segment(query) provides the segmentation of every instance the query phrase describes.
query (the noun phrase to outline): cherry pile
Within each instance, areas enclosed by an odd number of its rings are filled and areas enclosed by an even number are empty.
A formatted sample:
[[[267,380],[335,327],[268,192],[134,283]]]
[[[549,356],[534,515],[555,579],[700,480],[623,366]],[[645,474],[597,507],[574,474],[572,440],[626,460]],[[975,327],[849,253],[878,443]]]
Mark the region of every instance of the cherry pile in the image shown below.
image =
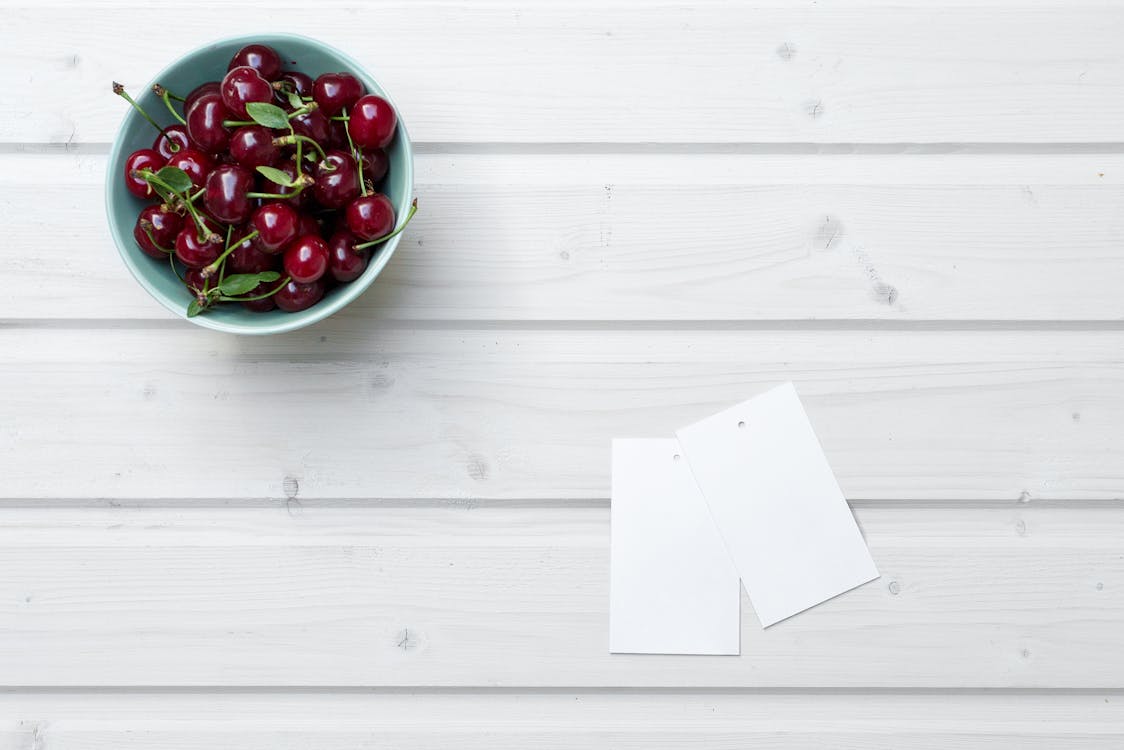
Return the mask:
[[[386,148],[394,137],[398,117],[386,99],[367,93],[358,78],[347,72],[325,73],[314,80],[297,70],[283,70],[280,55],[267,45],[251,44],[236,52],[222,81],[207,81],[182,97],[157,84],[153,89],[177,123],[162,127],[116,82],[112,88],[160,132],[151,148],[134,151],[125,161],[124,181],[131,194],[149,203],[139,211],[133,234],[142,253],[167,262],[189,292],[188,316],[195,316],[219,304],[237,302],[250,311],[265,312],[276,307],[289,313],[306,309],[320,301],[331,286],[355,281],[366,268],[373,248],[401,232],[417,210],[416,200],[399,228],[391,201],[378,190],[389,169]]]

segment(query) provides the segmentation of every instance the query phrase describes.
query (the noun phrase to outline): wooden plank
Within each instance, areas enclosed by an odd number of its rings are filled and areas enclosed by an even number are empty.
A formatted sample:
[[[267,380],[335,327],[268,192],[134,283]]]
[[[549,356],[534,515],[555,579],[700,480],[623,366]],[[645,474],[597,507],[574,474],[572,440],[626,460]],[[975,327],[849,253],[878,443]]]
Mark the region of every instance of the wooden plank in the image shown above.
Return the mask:
[[[825,688],[1121,688],[1124,667],[1119,624],[1124,614],[1124,510],[1119,506],[1078,511],[1029,506],[989,509],[860,508],[856,513],[883,578],[764,631],[743,598],[741,657],[620,656],[607,654],[608,508],[388,507],[5,509],[0,512],[0,645],[0,684],[8,686],[537,686]]]
[[[15,750],[44,746],[59,750],[133,750],[238,747],[247,750],[407,749],[458,747],[467,750],[491,750],[498,746],[532,748],[678,748],[790,750],[819,746],[855,750],[970,750],[1002,748],[1116,750],[1124,740],[1123,702],[1115,695],[1019,694],[934,695],[773,695],[563,692],[555,694],[376,694],[330,693],[269,694],[117,693],[100,691],[60,695],[2,695],[0,706],[0,749]]]
[[[823,319],[937,320],[1123,320],[1124,230],[1117,207],[1124,203],[1124,154],[1037,155],[827,155],[438,155],[418,158],[418,190],[422,209],[390,266],[350,314],[376,320],[778,320]],[[0,316],[10,320],[73,318],[148,320],[170,318],[129,276],[104,228],[102,155],[0,155],[0,220],[9,237],[0,247],[7,283]]]
[[[961,1],[891,7],[854,3],[794,7],[777,2],[751,8],[721,2],[644,4],[627,2],[449,4],[445,2],[355,4],[336,0],[317,6],[340,21],[317,33],[365,62],[398,100],[414,136],[422,142],[711,142],[1107,142],[1124,133],[1124,61],[1117,48],[1124,21],[1116,6],[1052,3],[1029,9],[1002,2],[977,7]],[[285,19],[302,7],[293,0],[274,4],[275,17],[263,16],[259,8],[201,0],[158,49],[121,43],[123,30],[158,27],[164,12],[154,5],[70,3],[31,7],[8,3],[0,33],[0,69],[17,72],[0,107],[0,142],[103,143],[111,140],[125,108],[107,90],[112,78],[140,88],[168,61],[217,37],[213,17],[221,9],[225,29],[292,29]]]
[[[150,329],[0,328],[0,460],[5,466],[0,498],[121,498],[303,498],[606,498],[609,485],[608,446],[614,436],[660,436],[783,380],[795,380],[843,490],[853,499],[1107,499],[1124,497],[1123,447],[1124,331],[686,330],[416,329],[373,326],[358,316],[342,316],[303,332],[268,338],[236,337],[185,327]]]

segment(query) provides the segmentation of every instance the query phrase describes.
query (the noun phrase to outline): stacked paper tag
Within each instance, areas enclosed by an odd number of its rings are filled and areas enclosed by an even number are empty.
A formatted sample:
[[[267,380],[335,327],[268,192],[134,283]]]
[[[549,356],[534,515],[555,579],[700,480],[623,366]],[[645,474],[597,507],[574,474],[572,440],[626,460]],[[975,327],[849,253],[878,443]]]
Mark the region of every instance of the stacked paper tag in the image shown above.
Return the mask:
[[[678,439],[620,439],[612,441],[610,651],[618,653],[739,654],[740,578],[763,626],[768,626],[878,577],[878,572],[791,382],[675,432]]]

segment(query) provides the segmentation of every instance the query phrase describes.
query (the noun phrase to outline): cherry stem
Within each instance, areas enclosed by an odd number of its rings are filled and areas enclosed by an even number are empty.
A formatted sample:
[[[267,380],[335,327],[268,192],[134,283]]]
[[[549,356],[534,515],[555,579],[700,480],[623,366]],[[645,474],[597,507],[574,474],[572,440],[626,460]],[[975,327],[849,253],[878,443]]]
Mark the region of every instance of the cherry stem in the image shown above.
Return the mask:
[[[224,120],[222,124],[226,127],[237,127],[253,125],[257,124],[254,120]]]
[[[354,144],[348,127],[345,125],[344,129],[349,146],[349,151],[357,167],[359,182],[362,196],[367,197],[368,193],[363,173],[362,154],[361,149],[357,149]],[[334,117],[331,119],[337,119],[349,124],[350,117],[345,107],[343,117]]]
[[[186,125],[186,121],[176,110],[172,104],[170,98],[170,94],[166,89],[162,89],[162,93],[161,98],[171,115],[183,125]]]
[[[301,107],[288,114],[288,119],[291,120],[297,117],[310,112],[318,108],[318,104],[310,99],[303,107]]]
[[[264,294],[252,297],[220,297],[220,301],[237,301],[241,302],[261,300],[274,295],[287,285],[291,281],[291,277],[287,276],[276,288]]]
[[[188,202],[192,202],[196,200],[206,192],[206,188],[203,187],[193,194],[187,197]]]
[[[272,193],[250,192],[246,193],[247,197],[251,198],[274,199],[291,199],[301,191],[297,190],[289,194]]]
[[[247,241],[251,240],[258,236],[259,232],[256,230],[241,238],[236,243],[230,244],[229,242],[223,253],[210,264],[206,266],[202,269],[201,274],[204,278],[209,278],[218,273],[221,263],[238,247]]]
[[[403,231],[417,212],[417,199],[415,198],[412,202],[408,215],[398,228],[383,236],[367,242],[353,246],[353,250],[361,250],[384,242],[394,237]]]
[[[322,160],[327,157],[320,144],[313,139],[307,136],[294,134],[275,138],[272,143],[277,146],[284,146],[297,144],[298,146],[303,143],[309,143],[319,154]]]
[[[174,253],[174,249],[168,249],[163,247],[157,243],[151,232],[150,225],[147,226],[142,222],[141,227],[153,246],[160,251],[167,254],[171,254]]]
[[[170,264],[174,274],[187,286],[187,283],[185,278],[179,274],[179,272],[175,264],[175,258],[174,251],[168,255]]]
[[[113,81],[113,92],[124,99],[146,120],[163,135],[167,138],[164,128],[160,125],[127,93],[122,84]]]

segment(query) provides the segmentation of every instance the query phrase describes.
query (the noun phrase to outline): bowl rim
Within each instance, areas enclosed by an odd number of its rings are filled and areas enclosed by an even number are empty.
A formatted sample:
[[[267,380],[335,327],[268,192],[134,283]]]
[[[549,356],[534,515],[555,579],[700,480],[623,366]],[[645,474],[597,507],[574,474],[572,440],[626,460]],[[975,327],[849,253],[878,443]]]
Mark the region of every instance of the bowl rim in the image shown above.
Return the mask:
[[[121,134],[131,117],[140,117],[129,107],[118,125],[107,161],[105,181],[105,208],[112,238],[119,255],[136,281],[154,299],[179,318],[208,329],[241,335],[268,335],[293,331],[312,325],[334,314],[363,294],[371,285],[389,261],[404,234],[399,234],[386,242],[359,278],[306,310],[279,316],[273,323],[260,322],[249,326],[199,315],[192,317],[186,315],[186,302],[176,305],[155,290],[144,277],[138,263],[138,254],[123,246],[119,237],[132,234],[120,226],[111,205],[116,174],[112,167],[120,158],[124,146]],[[248,44],[259,43],[272,45],[290,40],[312,45],[327,51],[369,84],[373,83],[378,95],[390,102],[397,115],[396,138],[400,139],[404,154],[408,194],[404,198],[404,205],[395,206],[397,217],[403,217],[415,195],[413,146],[399,107],[392,97],[364,65],[334,46],[308,36],[284,32],[266,32],[214,39],[179,55],[174,61],[165,66],[149,81],[144,90],[149,91],[154,83],[167,78],[170,71],[189,57],[204,53],[219,45]]]

